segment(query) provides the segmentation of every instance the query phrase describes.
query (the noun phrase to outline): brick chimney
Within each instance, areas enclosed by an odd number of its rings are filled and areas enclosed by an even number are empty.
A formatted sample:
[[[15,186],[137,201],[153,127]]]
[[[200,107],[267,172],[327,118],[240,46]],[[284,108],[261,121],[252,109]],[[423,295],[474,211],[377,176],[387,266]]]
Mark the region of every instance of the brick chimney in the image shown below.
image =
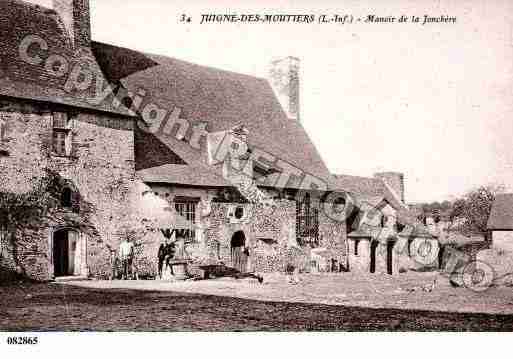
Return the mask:
[[[284,111],[290,119],[300,120],[300,81],[299,77],[300,61],[298,58],[289,56],[285,58],[275,60],[271,62],[269,74],[269,79],[275,93]]]
[[[91,39],[90,9],[89,0],[53,0],[53,8],[60,17],[69,35],[74,48],[86,47],[90,47]]]
[[[404,174],[399,172],[381,172],[376,174],[375,172],[374,177],[383,180],[399,197],[404,204],[405,200]]]

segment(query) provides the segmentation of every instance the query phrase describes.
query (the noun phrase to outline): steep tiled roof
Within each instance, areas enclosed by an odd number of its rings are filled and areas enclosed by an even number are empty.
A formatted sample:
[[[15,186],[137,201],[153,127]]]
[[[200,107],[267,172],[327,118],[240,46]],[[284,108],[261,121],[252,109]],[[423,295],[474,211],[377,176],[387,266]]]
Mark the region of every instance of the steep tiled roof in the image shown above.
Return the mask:
[[[168,164],[167,165],[163,165],[140,170],[136,173],[146,182],[151,183],[160,183],[177,184],[199,186],[221,187],[230,186],[229,182],[220,176],[200,166],[190,165]]]
[[[491,230],[513,230],[513,194],[497,194],[492,206],[490,215],[488,221],[487,227]]]
[[[45,68],[45,64],[33,65],[26,63],[19,54],[19,47],[23,40],[29,35],[41,37],[48,45],[48,50],[40,53],[44,62],[49,55],[61,55],[70,63],[70,69],[77,63],[88,67],[95,79],[105,80],[103,75],[90,50],[86,48],[82,48],[78,51],[72,49],[71,43],[60,18],[54,10],[17,0],[1,0],[0,6],[0,95],[6,96],[61,104],[125,115],[130,114],[128,110],[122,106],[116,107],[112,106],[112,101],[105,101],[99,104],[92,104],[88,99],[93,98],[95,91],[94,86],[79,92],[68,92],[63,89],[68,78],[67,74],[61,77],[52,76]],[[35,51],[34,46],[28,51]]]
[[[335,190],[345,191],[354,195],[361,200],[366,201],[366,198],[372,199],[373,198],[385,198],[389,204],[396,209],[406,209],[406,207],[400,200],[381,179],[375,178],[335,174],[331,176],[330,187]]]
[[[332,182],[333,186],[338,189],[365,196],[375,197],[378,196],[383,196],[384,190],[384,185],[382,180],[377,178],[373,178],[357,176],[345,175],[334,174]]]
[[[131,92],[144,88],[147,94],[141,109],[150,101],[171,112],[177,106],[181,111],[181,117],[193,124],[200,122],[207,122],[207,131],[212,132],[228,130],[237,125],[242,124],[249,130],[248,141],[251,146],[259,148],[314,176],[328,181],[330,175],[322,159],[302,126],[298,121],[287,118],[268,81],[264,79],[198,65],[168,57],[146,54],[101,43],[93,43],[93,50],[97,58],[102,58],[101,63],[103,71],[110,80],[117,80],[121,76],[126,76],[119,81]],[[195,150],[187,143],[166,135],[158,135],[159,139],[191,166],[201,165],[219,174],[221,169],[208,166],[206,152]],[[197,176],[203,176],[203,172],[197,172]],[[297,182],[290,187],[298,186]]]

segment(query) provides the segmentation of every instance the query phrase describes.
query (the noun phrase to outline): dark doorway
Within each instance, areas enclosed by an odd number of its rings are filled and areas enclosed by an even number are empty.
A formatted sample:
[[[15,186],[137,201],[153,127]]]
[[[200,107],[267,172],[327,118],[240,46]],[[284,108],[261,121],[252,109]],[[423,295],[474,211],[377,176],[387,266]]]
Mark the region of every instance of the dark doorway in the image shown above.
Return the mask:
[[[53,243],[53,247],[54,273],[55,277],[64,276],[69,275],[69,249],[68,232],[64,230],[60,230],[62,231],[57,231],[54,235]]]
[[[247,271],[248,254],[245,247],[245,236],[243,231],[238,231],[233,234],[231,241],[231,250],[232,266],[239,271],[243,273]]]
[[[371,240],[370,257],[370,273],[375,273],[376,267],[376,250],[379,243],[377,241]]]
[[[392,273],[393,275],[393,250],[395,243],[395,241],[388,241],[387,244],[387,257],[386,261],[387,267],[387,273],[391,275]]]
[[[77,242],[75,232],[67,230],[59,230],[54,233],[53,238],[53,252],[54,274],[55,277],[70,276],[75,274],[75,258]]]

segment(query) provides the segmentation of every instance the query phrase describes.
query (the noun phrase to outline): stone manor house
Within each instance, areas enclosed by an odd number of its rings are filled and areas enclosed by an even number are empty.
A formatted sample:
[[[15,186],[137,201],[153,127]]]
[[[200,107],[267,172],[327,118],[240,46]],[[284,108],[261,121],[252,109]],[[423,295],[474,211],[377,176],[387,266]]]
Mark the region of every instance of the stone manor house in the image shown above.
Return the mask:
[[[17,0],[2,0],[0,6],[0,192],[26,193],[49,170],[60,176],[59,209],[28,228],[20,228],[13,243],[3,234],[0,238],[0,267],[21,271],[36,279],[49,280],[59,277],[74,276],[105,278],[109,274],[112,257],[124,234],[122,229],[142,223],[157,223],[157,228],[136,239],[138,246],[136,261],[139,271],[155,274],[157,249],[168,230],[179,227],[185,239],[184,254],[191,262],[191,271],[198,264],[223,262],[242,271],[283,272],[290,264],[303,271],[324,271],[355,270],[396,274],[401,266],[412,266],[412,249],[418,241],[429,241],[436,247],[436,238],[416,223],[407,229],[405,225],[412,222],[404,201],[404,177],[401,173],[387,172],[368,178],[331,174],[301,124],[299,93],[299,59],[289,57],[271,62],[268,80],[91,41],[89,0],[54,0],[52,9]],[[226,139],[239,156],[235,160],[244,165],[245,178],[221,161],[216,160],[216,148]],[[352,200],[338,200],[345,205],[343,221],[330,214],[328,199],[332,193],[347,193]],[[81,224],[86,216],[88,225]]]

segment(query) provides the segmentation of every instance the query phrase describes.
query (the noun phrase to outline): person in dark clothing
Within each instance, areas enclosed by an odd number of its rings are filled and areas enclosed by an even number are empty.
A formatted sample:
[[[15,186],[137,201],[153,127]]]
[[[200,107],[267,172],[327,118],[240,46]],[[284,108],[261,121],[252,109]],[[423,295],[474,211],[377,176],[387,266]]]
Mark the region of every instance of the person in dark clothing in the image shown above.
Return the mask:
[[[167,248],[169,242],[168,238],[165,238],[164,242],[160,245],[158,252],[158,275],[161,280],[162,278],[162,272],[164,263],[166,258]]]
[[[169,267],[170,269],[171,275],[174,275],[172,267],[170,264],[170,261],[174,258],[175,254],[175,245],[174,241],[172,241],[168,243],[166,247],[166,255],[165,259],[166,267]]]
[[[166,267],[170,266],[170,260],[173,259],[175,252],[175,244],[172,238],[176,230],[171,230],[161,230],[165,238],[164,243],[161,244],[158,251],[158,269],[159,273],[158,274],[160,279],[162,279],[162,272],[164,268],[165,263]],[[171,275],[173,275],[172,267],[170,267]]]

